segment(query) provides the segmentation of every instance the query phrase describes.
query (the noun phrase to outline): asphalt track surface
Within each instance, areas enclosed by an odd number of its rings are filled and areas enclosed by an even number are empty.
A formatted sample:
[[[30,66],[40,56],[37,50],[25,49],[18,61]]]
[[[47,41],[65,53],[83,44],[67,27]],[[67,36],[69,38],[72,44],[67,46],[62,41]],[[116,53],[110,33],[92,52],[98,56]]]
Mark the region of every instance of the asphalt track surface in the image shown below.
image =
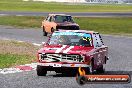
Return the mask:
[[[16,12],[12,11],[13,12],[9,11],[0,11],[0,15],[10,15],[25,16],[46,16],[50,13],[52,14],[53,13],[59,14],[57,13],[64,14],[68,14],[74,16],[75,16],[79,17],[77,16],[82,17],[132,17],[132,12]]]
[[[0,88],[132,88],[132,83],[126,84],[87,84],[83,86],[78,85],[75,78],[76,77],[72,77],[54,73],[55,72],[49,72],[47,76],[45,77],[39,77],[36,75],[36,71],[31,71],[27,72],[22,72],[18,73],[6,74],[7,75],[0,74]],[[125,74],[129,73],[131,76],[132,78],[132,46],[132,37],[115,36],[107,35],[103,35],[103,39],[105,44],[109,46],[109,56],[110,58],[105,66],[106,70],[106,74]],[[0,39],[8,39],[19,40],[34,43],[40,43],[47,40],[47,37],[43,37],[42,34],[42,30],[36,29],[21,29],[10,27],[0,26]]]

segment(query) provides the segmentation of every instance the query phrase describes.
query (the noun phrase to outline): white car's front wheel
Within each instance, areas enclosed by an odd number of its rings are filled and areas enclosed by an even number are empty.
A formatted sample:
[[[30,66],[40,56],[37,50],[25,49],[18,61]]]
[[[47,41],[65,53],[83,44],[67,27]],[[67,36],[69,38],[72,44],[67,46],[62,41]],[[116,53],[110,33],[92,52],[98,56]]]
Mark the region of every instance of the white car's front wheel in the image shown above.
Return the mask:
[[[45,31],[45,27],[43,25],[43,36],[47,36],[47,32]]]

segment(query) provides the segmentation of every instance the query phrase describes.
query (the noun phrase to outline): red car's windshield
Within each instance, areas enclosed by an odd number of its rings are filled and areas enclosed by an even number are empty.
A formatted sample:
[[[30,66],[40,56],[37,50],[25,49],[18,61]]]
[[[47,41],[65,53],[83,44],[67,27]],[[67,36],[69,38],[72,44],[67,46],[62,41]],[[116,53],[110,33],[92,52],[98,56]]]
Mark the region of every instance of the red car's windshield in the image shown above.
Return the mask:
[[[51,37],[48,43],[50,45],[59,45],[57,44],[65,45],[69,45],[73,46],[77,45],[81,46],[79,45],[84,46],[92,46],[92,39],[91,34],[85,33],[70,32],[54,32]]]

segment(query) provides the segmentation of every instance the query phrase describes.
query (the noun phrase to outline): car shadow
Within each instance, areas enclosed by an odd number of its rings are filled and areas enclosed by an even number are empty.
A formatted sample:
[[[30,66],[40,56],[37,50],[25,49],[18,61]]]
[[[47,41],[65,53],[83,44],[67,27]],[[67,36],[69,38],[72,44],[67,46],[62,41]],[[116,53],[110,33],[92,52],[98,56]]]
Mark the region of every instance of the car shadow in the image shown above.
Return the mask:
[[[132,71],[107,71],[103,74],[110,74],[108,75],[113,74],[113,75],[116,74],[127,74],[132,75]]]
[[[76,77],[76,75],[66,74],[57,73],[57,74],[48,75],[48,76],[59,77]]]
[[[105,73],[93,73],[96,75],[127,75],[127,74],[131,76],[132,76],[132,71],[105,71]],[[47,76],[60,77],[76,77],[77,75],[78,74],[74,75],[68,74],[63,74],[59,73],[61,74],[55,74],[49,75]],[[89,75],[88,73],[87,75]]]

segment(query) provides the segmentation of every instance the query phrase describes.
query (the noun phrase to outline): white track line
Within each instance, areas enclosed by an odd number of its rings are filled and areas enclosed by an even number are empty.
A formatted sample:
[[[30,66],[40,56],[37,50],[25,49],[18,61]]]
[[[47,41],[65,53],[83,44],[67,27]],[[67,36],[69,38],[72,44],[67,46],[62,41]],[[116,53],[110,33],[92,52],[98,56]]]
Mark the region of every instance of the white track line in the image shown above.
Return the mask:
[[[35,43],[31,43],[36,46],[41,46],[42,44]]]

